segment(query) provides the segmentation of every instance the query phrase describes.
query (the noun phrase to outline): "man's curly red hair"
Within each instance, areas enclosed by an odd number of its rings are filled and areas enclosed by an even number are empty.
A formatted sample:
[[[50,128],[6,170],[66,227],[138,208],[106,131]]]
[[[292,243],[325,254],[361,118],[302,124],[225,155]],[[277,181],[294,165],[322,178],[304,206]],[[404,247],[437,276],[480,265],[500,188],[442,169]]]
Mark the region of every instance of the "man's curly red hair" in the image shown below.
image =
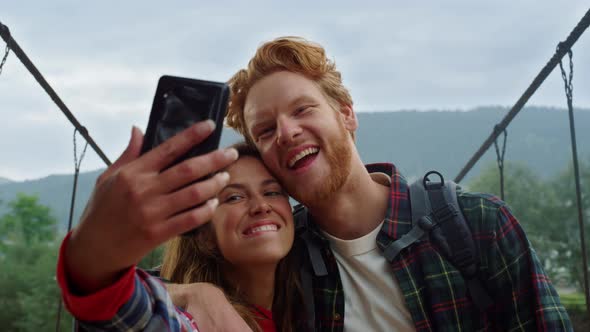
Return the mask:
[[[341,105],[347,105],[352,106],[353,102],[350,94],[347,89],[343,86],[340,72],[336,70],[335,62],[327,58],[324,48],[318,44],[312,42],[300,37],[281,37],[265,43],[258,48],[254,56],[249,62],[247,68],[239,70],[229,81],[231,89],[231,95],[226,117],[227,124],[243,135],[249,143],[254,143],[246,127],[244,119],[244,105],[250,88],[261,79],[275,72],[282,71],[287,71],[301,74],[316,83],[333,107],[337,109]]]

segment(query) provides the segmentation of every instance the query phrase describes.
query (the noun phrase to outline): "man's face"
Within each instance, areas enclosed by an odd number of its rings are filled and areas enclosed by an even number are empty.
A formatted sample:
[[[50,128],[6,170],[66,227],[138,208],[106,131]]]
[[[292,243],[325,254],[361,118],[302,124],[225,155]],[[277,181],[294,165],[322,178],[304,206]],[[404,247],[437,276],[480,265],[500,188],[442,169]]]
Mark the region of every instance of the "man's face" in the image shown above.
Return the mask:
[[[341,188],[350,175],[353,142],[349,132],[356,129],[357,123],[352,109],[348,106],[340,106],[336,111],[330,104],[316,83],[299,74],[285,71],[280,71],[267,76],[253,85],[247,96],[244,109],[244,115],[247,131],[251,136],[266,165],[283,184],[291,195],[300,202],[308,204],[324,200]]]

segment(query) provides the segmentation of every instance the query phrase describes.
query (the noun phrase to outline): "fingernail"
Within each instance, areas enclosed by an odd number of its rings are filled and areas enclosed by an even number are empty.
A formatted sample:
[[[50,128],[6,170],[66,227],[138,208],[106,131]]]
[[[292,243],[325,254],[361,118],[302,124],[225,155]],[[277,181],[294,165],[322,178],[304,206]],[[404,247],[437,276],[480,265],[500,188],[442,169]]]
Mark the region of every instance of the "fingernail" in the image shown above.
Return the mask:
[[[226,183],[229,181],[230,176],[228,172],[220,172],[222,173],[218,173],[217,176],[220,181],[225,184]]]
[[[237,160],[239,155],[238,156],[238,151],[234,148],[226,148],[224,152],[225,157],[233,161]]]
[[[207,205],[209,205],[213,211],[217,206],[218,206],[219,202],[217,198],[212,198],[214,199],[211,199],[207,201]]]
[[[215,122],[210,119],[207,120],[198,124],[196,130],[197,128],[197,132],[202,135],[207,134],[214,130],[216,125],[215,126]]]

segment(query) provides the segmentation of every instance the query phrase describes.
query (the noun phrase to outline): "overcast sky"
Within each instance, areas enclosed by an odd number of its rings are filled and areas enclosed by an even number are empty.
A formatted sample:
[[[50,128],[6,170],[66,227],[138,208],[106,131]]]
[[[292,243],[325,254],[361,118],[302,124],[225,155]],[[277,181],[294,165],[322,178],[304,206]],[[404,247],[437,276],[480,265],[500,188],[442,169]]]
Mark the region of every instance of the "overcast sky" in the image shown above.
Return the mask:
[[[542,0],[446,1],[255,1],[55,1],[5,1],[0,8],[0,21],[9,27],[14,37],[68,106],[109,157],[114,160],[126,145],[132,124],[145,129],[157,80],[163,73],[225,82],[237,69],[244,67],[261,42],[283,35],[299,35],[323,44],[343,74],[344,83],[351,89],[357,111],[420,109],[466,110],[481,105],[512,106],[553,53],[558,42],[564,40],[588,9],[588,2],[581,0],[555,1]],[[11,53],[0,78],[0,176],[16,180],[31,179],[57,173],[71,173],[73,169],[72,136],[73,128],[16,57]],[[590,39],[588,30],[574,46],[574,104],[590,108]],[[565,103],[561,76],[556,69],[529,104],[563,107]],[[104,167],[101,161],[90,149],[82,165],[83,171]],[[4,43],[0,40],[0,51],[3,55]]]

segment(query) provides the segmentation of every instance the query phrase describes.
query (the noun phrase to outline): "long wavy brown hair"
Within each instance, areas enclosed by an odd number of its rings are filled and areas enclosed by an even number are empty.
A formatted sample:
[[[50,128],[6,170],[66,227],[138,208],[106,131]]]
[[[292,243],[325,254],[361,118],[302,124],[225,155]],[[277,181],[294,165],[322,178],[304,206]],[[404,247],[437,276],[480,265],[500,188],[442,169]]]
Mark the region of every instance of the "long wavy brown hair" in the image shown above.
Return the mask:
[[[176,283],[182,284],[200,282],[207,282],[215,285],[223,290],[229,301],[253,331],[262,331],[257,322],[256,308],[246,300],[240,290],[230,282],[223,272],[228,263],[224,258],[219,250],[211,224],[207,223],[195,231],[194,236],[179,236],[171,240],[166,244],[161,272],[162,277]],[[272,307],[273,319],[278,330],[287,332],[296,331],[297,323],[303,321],[303,298],[297,272],[299,263],[294,250],[290,250],[286,257],[279,262],[275,274],[274,296]],[[243,141],[232,146],[238,150],[240,157],[249,156],[260,159],[258,152]]]

